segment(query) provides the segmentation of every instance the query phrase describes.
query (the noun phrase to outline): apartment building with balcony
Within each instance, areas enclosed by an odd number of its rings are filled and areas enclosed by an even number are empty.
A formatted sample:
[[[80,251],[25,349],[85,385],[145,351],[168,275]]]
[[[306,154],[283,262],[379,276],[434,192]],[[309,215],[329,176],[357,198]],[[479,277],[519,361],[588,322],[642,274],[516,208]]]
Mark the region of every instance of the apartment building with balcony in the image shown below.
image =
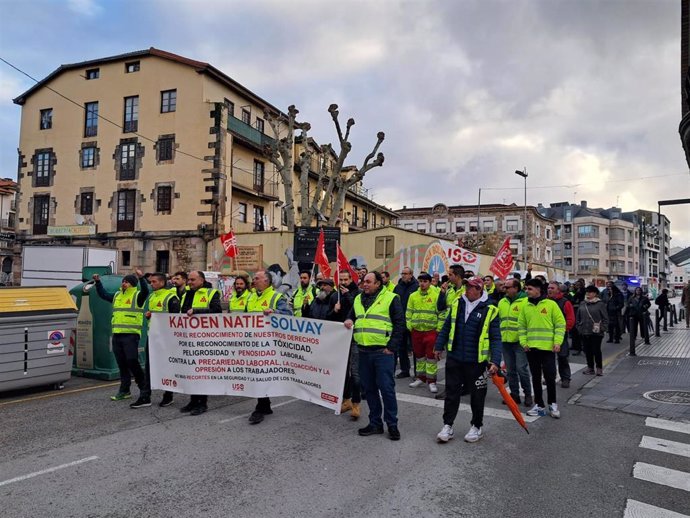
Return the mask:
[[[637,217],[639,228],[640,268],[638,273],[641,286],[651,286],[668,287],[673,265],[670,260],[671,250],[670,221],[665,215],[646,210],[640,210],[633,212]]]
[[[266,155],[267,146],[273,142],[265,112],[283,122],[287,115],[212,65],[153,48],[125,54],[61,66],[13,101],[22,107],[18,175],[21,194],[17,202],[17,236],[20,243],[43,244],[63,243],[101,245],[119,248],[122,270],[139,267],[149,271],[174,271],[178,269],[207,269],[208,244],[227,230],[246,232],[284,229],[284,188],[279,174]],[[357,215],[352,230],[391,223],[392,212],[374,203],[358,185],[348,195],[344,212]]]
[[[550,204],[550,208],[539,205],[539,210],[543,215],[555,219],[554,266],[566,269],[575,277],[582,277],[586,279],[599,281],[620,279],[625,280],[638,275],[640,264],[639,232],[636,214],[623,212],[615,207],[609,209],[589,208],[586,201],[582,201],[579,206],[565,202]]]
[[[492,246],[510,236],[510,246],[516,261],[522,261],[526,251],[527,261],[549,266],[553,265],[554,220],[544,216],[534,207],[527,206],[527,223],[525,226],[525,207],[514,204],[507,205],[497,204],[447,206],[441,202],[431,207],[408,208],[404,207],[395,211],[398,217],[397,225],[402,228],[462,242],[466,246],[487,253],[495,253],[490,250],[482,249],[487,240],[492,242]]]

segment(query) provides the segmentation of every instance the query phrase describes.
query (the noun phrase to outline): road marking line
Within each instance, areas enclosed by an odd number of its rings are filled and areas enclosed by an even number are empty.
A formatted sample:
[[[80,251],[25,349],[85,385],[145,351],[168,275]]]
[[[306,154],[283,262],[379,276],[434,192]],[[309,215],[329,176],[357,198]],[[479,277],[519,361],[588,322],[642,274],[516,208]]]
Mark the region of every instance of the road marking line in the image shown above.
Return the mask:
[[[647,417],[645,423],[646,426],[677,432],[682,433],[690,434],[690,424],[666,420],[657,418]]]
[[[444,404],[444,400],[439,400],[417,396],[406,394],[396,393],[397,400],[400,401],[423,405],[438,408],[443,408]],[[497,409],[485,406],[484,415],[499,418],[513,420],[515,419],[511,412],[507,410]],[[459,411],[472,413],[470,405],[461,403],[459,407]],[[528,416],[523,414],[523,417],[526,422],[533,422],[540,418],[535,416]]]
[[[46,474],[94,460],[99,459],[99,456],[92,456],[86,458],[46,469],[0,482],[0,486],[2,486],[36,477],[42,475]]]
[[[234,417],[221,420],[217,423],[222,424],[230,422],[241,419],[245,419],[251,414],[242,414]],[[272,404],[271,407],[272,409],[296,402],[301,400],[297,399],[292,399],[287,401],[276,404]]]
[[[623,518],[690,518],[688,515],[682,514],[662,508],[634,500],[630,499],[627,499]]]
[[[666,452],[672,454],[690,458],[690,444],[686,444],[679,442],[658,438],[646,436],[642,437],[639,447],[650,449],[652,450]]]
[[[570,363],[571,373],[575,373],[586,368],[586,364],[572,363]]]
[[[63,391],[32,397],[26,398],[0,403],[0,407],[3,406],[25,402],[56,397],[76,393],[94,390],[102,388],[115,386],[121,384],[118,380],[117,382],[107,383],[95,386]]]
[[[633,469],[633,476],[638,479],[686,491],[690,491],[690,473],[680,471],[662,467],[640,462],[636,462]]]

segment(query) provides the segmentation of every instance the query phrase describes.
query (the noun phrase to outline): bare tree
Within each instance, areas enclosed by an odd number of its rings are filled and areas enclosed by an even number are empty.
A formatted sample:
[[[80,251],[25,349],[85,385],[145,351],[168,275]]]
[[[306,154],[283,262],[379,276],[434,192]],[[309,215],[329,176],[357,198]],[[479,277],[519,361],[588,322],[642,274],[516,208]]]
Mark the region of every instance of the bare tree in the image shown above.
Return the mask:
[[[284,121],[287,133],[284,138],[280,138],[280,120],[269,113],[265,114],[276,138],[273,144],[267,147],[266,152],[271,162],[276,166],[284,185],[286,218],[289,231],[293,231],[296,222],[293,189],[293,154],[295,139],[295,130],[299,129],[303,150],[297,163],[299,170],[300,202],[300,212],[299,223],[303,226],[311,226],[325,220],[329,226],[335,226],[340,218],[348,189],[362,180],[370,169],[382,166],[384,162],[384,154],[377,151],[385,138],[384,132],[379,132],[373,149],[365,158],[361,168],[354,168],[352,174],[346,175],[344,164],[352,148],[349,138],[351,129],[355,122],[352,118],[348,119],[344,135],[339,120],[339,113],[337,104],[331,104],[328,110],[331,115],[337,132],[340,150],[336,154],[331,144],[320,146],[318,155],[320,159],[316,172],[311,170],[314,154],[307,134],[311,127],[309,123],[299,123],[296,119],[299,112],[294,105],[288,108],[287,120]],[[310,172],[316,173],[316,187],[310,200],[309,193]],[[334,165],[329,169],[329,156],[335,156]]]

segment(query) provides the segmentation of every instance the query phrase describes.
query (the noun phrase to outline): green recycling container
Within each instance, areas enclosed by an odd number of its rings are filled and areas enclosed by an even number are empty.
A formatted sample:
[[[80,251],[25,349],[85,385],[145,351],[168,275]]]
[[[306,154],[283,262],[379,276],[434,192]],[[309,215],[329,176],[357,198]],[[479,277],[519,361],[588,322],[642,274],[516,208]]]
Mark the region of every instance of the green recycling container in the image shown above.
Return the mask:
[[[112,309],[112,303],[100,298],[96,292],[95,284],[91,281],[76,286],[70,290],[70,294],[74,296],[79,310],[77,324],[74,359],[73,363],[72,374],[78,376],[108,380],[119,379],[119,370],[114,356],[112,352],[112,331],[111,327]],[[119,275],[101,275],[101,281],[106,292],[113,294],[120,289],[123,276]],[[147,323],[145,319],[139,346],[139,357],[141,365],[145,366],[145,349],[147,337]]]

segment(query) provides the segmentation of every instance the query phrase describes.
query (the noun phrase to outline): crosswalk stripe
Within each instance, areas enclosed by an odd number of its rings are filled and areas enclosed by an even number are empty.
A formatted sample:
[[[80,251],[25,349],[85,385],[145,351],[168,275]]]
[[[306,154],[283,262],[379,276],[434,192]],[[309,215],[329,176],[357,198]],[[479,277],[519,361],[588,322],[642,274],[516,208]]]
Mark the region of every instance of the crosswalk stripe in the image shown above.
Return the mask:
[[[690,491],[690,473],[680,471],[653,465],[641,462],[636,462],[633,469],[633,476],[638,479],[679,489],[686,491]]]
[[[690,518],[688,515],[682,514],[662,508],[634,500],[628,499],[626,502],[626,506],[623,518]]]
[[[652,427],[671,431],[683,433],[690,434],[690,424],[686,423],[683,423],[650,417],[645,419],[645,425]]]
[[[683,443],[664,439],[647,436],[643,436],[639,445],[640,447],[658,451],[666,452],[672,454],[690,458],[690,444]]]
[[[396,399],[399,401],[428,406],[442,409],[444,405],[444,401],[423,397],[400,393],[396,393]],[[485,407],[484,415],[499,418],[513,420],[515,419],[509,410],[496,409],[489,407]],[[471,407],[467,404],[461,403],[459,407],[459,411],[471,413]],[[526,422],[535,422],[539,417],[535,416],[527,416],[523,414],[523,417]]]

